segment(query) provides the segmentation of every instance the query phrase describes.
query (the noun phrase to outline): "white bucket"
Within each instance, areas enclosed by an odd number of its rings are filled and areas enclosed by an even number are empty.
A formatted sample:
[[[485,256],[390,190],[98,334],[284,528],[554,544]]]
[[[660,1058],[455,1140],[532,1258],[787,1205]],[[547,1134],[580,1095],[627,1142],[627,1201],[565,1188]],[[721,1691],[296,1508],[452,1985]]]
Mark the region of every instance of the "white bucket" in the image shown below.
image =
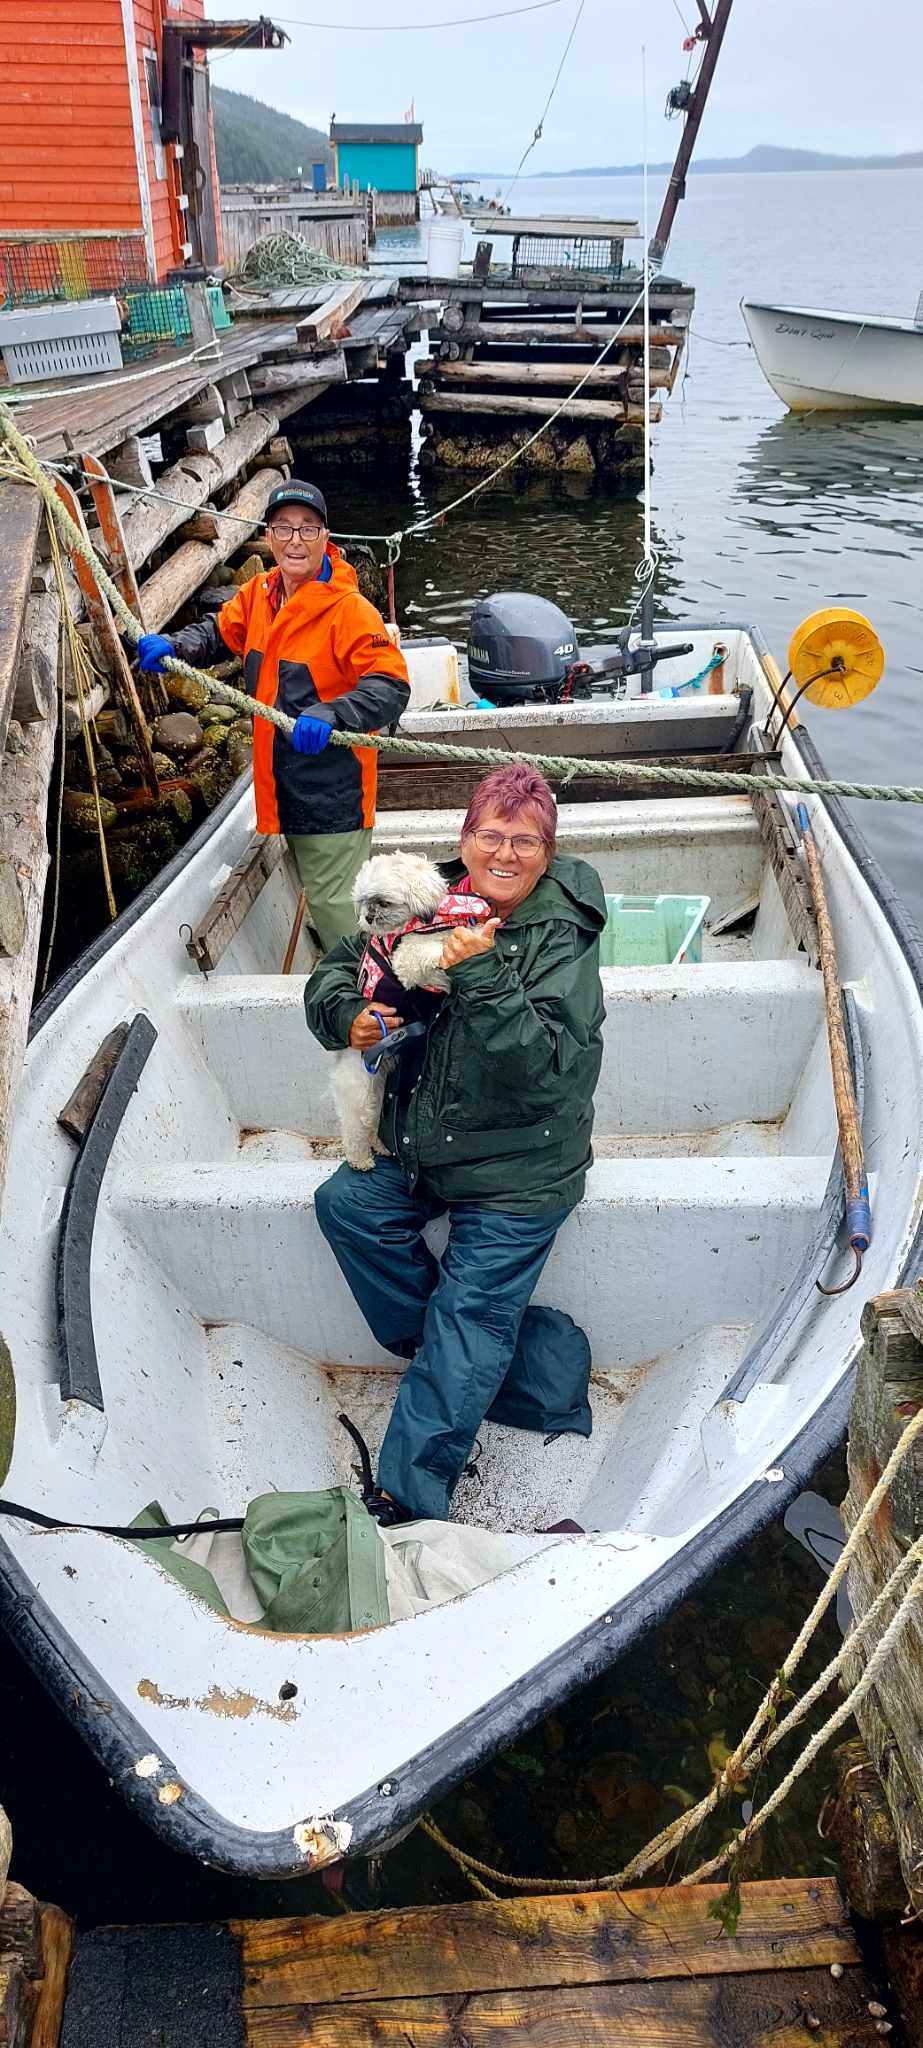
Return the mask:
[[[427,274],[434,278],[454,278],[459,275],[465,232],[465,222],[460,219],[440,216],[427,224]]]

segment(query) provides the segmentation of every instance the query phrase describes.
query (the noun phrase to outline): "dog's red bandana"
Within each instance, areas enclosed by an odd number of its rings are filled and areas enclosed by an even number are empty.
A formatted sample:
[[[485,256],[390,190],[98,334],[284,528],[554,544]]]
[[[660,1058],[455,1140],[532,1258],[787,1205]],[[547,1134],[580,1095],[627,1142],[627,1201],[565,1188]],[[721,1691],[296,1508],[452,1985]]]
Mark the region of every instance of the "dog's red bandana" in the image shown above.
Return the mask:
[[[421,918],[412,918],[396,931],[386,934],[376,934],[374,941],[367,946],[360,963],[358,978],[358,992],[371,1001],[383,978],[395,947],[404,936],[418,932],[431,932],[459,925],[474,927],[495,915],[489,903],[472,891],[469,877],[465,876],[441,898],[429,922]]]

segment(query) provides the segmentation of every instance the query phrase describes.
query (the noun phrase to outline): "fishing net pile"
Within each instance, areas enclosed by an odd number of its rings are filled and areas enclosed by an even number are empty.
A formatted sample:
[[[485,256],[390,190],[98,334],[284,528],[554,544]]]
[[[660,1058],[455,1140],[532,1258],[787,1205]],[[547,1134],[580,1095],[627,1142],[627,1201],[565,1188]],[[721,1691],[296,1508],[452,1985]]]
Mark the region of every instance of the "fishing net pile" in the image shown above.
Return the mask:
[[[239,290],[266,290],[334,281],[362,276],[364,272],[356,267],[340,263],[323,251],[309,245],[303,236],[286,232],[265,235],[253,245],[231,280]]]

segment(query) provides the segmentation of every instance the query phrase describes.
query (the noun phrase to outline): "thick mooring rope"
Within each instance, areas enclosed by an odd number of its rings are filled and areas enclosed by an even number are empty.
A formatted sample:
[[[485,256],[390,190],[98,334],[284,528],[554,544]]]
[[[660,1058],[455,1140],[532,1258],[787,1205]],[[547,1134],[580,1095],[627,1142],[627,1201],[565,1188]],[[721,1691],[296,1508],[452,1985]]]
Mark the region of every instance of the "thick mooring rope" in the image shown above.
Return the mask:
[[[707,1795],[658,1834],[618,1872],[594,1877],[520,1877],[491,1865],[452,1844],[428,1815],[427,1831],[469,1876],[517,1891],[551,1893],[578,1890],[620,1890],[672,1856],[698,1830],[724,1797],[728,1796],[794,1728],[839,1675],[846,1661],[891,1601],[900,1603],[858,1681],[844,1700],[816,1732],[775,1791],[718,1855],[680,1880],[683,1885],[703,1881],[721,1867],[772,1816],[794,1784],[865,1697],[887,1659],[913,1607],[923,1595],[923,1537],[903,1556],[864,1615],[857,1618],[848,1638],[799,1702],[758,1742],[759,1733],[774,1716],[808,1644],[843,1579],[858,1546],[880,1510],[901,1465],[923,1431],[923,1407],[908,1422],[845,1543],[811,1611],[746,1732]],[[904,1585],[910,1571],[914,1574],[909,1588]]]
[[[710,770],[613,759],[603,761],[491,747],[468,747],[406,737],[347,732],[333,728],[330,743],[350,748],[360,746],[384,753],[486,768],[520,762],[534,767],[564,788],[576,777],[623,785],[655,783],[697,791],[750,795],[755,791],[852,798],[858,800],[923,804],[923,787],[869,784],[829,778],[803,778]],[[64,534],[69,548],[82,555],[108,599],[125,636],[135,645],[145,630],[131,611],[94,550],[63,506],[32,447],[16,426],[5,407],[0,404],[0,435],[9,445],[39,491],[49,513]],[[166,657],[163,669],[205,684],[211,693],[249,716],[262,716],[289,736],[294,722],[271,706],[267,706],[177,658]]]

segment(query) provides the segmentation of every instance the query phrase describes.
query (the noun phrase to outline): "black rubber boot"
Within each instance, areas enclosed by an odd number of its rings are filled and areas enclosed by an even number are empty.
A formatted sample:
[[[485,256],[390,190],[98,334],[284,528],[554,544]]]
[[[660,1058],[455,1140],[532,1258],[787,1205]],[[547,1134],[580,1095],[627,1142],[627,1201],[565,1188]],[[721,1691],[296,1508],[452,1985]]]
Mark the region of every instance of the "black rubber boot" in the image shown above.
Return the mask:
[[[383,1528],[392,1527],[409,1523],[417,1519],[411,1512],[385,1494],[379,1488],[374,1488],[368,1495],[364,1496],[364,1504],[371,1517]]]

